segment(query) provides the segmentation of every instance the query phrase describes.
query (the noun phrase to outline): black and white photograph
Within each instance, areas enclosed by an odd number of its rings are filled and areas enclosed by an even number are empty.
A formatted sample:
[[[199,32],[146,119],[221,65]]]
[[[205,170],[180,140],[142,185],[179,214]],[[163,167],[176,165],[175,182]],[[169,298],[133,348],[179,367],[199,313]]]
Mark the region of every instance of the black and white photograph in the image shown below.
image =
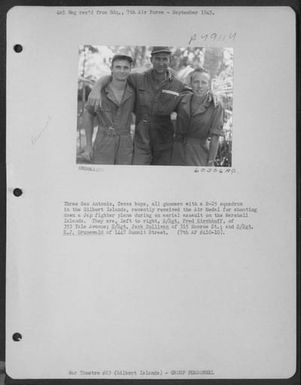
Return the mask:
[[[78,106],[77,137],[77,164],[85,163],[109,165],[149,165],[176,166],[231,167],[232,163],[233,68],[233,48],[213,47],[189,47],[183,48],[164,46],[103,46],[83,45],[79,51]]]
[[[35,383],[116,380],[178,381],[182,383],[191,380],[224,385],[225,381],[249,384],[277,379],[281,384],[298,385],[290,380],[298,370],[296,306],[298,284],[296,276],[296,14],[288,7],[247,6],[81,6],[16,6],[7,11],[6,164],[6,203],[5,371],[8,385],[20,384],[23,380]]]

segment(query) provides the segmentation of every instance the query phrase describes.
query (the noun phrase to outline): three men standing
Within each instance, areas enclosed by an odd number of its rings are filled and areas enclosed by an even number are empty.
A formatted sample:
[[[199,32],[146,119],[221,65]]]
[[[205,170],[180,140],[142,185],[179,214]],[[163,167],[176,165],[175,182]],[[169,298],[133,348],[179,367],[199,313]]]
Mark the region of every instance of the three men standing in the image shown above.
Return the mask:
[[[190,84],[192,89],[177,79],[169,67],[171,52],[168,47],[153,47],[151,54],[152,68],[144,73],[130,73],[133,59],[126,55],[119,54],[114,56],[112,62],[112,75],[99,79],[90,94],[84,123],[86,128],[87,144],[84,156],[95,163],[104,164],[163,165],[180,165],[213,166],[218,148],[219,137],[222,133],[224,111],[222,105],[217,102],[210,88],[210,75],[203,69],[193,70]],[[99,122],[98,132],[92,149],[93,118],[96,114]],[[133,111],[135,115],[135,130],[133,142],[130,131]],[[171,120],[171,116],[174,111],[178,112],[176,131]],[[181,139],[181,143],[174,144],[174,139],[178,142],[177,137]],[[176,148],[181,149],[177,153]]]

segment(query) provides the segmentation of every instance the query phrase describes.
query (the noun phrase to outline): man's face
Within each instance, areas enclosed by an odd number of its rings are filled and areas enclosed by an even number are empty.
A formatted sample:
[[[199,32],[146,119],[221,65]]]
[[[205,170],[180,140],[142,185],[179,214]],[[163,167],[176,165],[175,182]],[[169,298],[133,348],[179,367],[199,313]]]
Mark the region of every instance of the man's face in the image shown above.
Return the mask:
[[[170,54],[166,53],[159,53],[152,55],[151,60],[151,63],[152,61],[154,71],[158,73],[159,74],[165,73],[170,63]]]
[[[131,70],[131,64],[126,60],[115,60],[113,63],[111,70],[113,79],[116,80],[122,81],[126,81],[127,78]]]
[[[204,96],[207,92],[209,90],[210,84],[210,79],[209,74],[205,73],[197,72],[193,74],[191,80],[191,87],[193,91],[193,93],[199,96]]]

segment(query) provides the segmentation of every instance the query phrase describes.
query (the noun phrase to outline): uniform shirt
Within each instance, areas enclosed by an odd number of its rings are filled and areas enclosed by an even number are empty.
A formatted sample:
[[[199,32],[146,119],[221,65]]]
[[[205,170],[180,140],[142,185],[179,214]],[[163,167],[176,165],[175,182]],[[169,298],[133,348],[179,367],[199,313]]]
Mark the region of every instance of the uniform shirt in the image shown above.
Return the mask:
[[[185,94],[182,98],[177,108],[176,137],[185,137],[198,139],[203,142],[213,135],[222,135],[223,131],[222,132],[224,121],[224,110],[220,102],[214,102],[212,97],[207,97],[204,103],[200,103],[194,111],[192,111],[191,101],[194,94]]]
[[[166,79],[160,82],[156,81],[153,75],[153,70],[151,69],[141,74],[135,73],[129,75],[128,82],[136,89],[136,99],[135,110],[136,118],[138,122],[142,119],[146,120],[150,120],[155,116],[159,117],[168,116],[174,111],[178,102],[179,102],[180,94],[186,86],[175,77],[170,71],[167,71]]]
[[[102,104],[100,108],[95,113],[94,109],[91,105],[87,104],[86,108],[92,115],[97,116],[98,123],[99,127],[99,131],[110,128],[114,128],[116,134],[121,135],[130,133],[130,128],[132,120],[132,112],[134,108],[135,98],[135,93],[132,87],[127,83],[120,104],[114,94],[109,84],[101,90],[101,96]]]
[[[174,131],[172,123],[169,115],[175,110],[180,98],[180,93],[185,89],[185,85],[181,82],[168,70],[165,79],[160,82],[156,81],[152,69],[141,74],[135,73],[129,75],[128,80],[129,84],[133,86],[136,92],[135,112],[136,118],[135,143],[144,149],[148,153],[150,148],[162,149],[166,147],[170,147],[173,139]],[[136,150],[136,158],[138,157]]]

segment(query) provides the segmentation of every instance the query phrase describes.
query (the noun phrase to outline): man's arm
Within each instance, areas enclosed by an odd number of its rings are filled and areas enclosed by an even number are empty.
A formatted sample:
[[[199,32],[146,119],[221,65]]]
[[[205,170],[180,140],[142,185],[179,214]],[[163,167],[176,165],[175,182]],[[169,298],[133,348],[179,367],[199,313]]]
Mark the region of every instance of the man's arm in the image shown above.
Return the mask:
[[[88,97],[88,105],[94,109],[94,111],[98,111],[96,110],[101,107],[101,89],[107,85],[108,85],[111,80],[111,76],[107,75],[106,75],[97,80]]]
[[[224,109],[221,103],[222,102],[216,102],[213,115],[213,119],[210,131],[211,140],[209,145],[209,149],[208,166],[214,166],[214,162],[217,154],[219,143],[219,136],[223,134],[224,114]],[[215,102],[212,99],[213,103]]]
[[[136,90],[137,86],[137,77],[140,75],[137,73],[130,73],[127,79],[129,85]]]
[[[219,145],[219,136],[217,135],[212,135],[211,140],[209,145],[209,149],[208,164],[206,165],[210,166],[214,166],[214,164],[218,149]]]
[[[180,94],[177,101],[174,112],[176,113],[176,120],[174,126],[174,134],[175,132],[174,138],[176,142],[183,142],[188,129],[188,122],[183,122],[181,118],[178,117],[178,113],[180,112],[181,108],[181,104],[183,100],[183,99],[187,99],[192,93],[191,89],[187,88],[189,89],[184,89]]]
[[[82,157],[89,161],[93,160],[92,159],[93,151],[92,142],[94,123],[94,116],[90,111],[86,110],[85,110],[83,118],[83,124],[85,129],[86,135],[86,146],[84,151],[82,155]]]

